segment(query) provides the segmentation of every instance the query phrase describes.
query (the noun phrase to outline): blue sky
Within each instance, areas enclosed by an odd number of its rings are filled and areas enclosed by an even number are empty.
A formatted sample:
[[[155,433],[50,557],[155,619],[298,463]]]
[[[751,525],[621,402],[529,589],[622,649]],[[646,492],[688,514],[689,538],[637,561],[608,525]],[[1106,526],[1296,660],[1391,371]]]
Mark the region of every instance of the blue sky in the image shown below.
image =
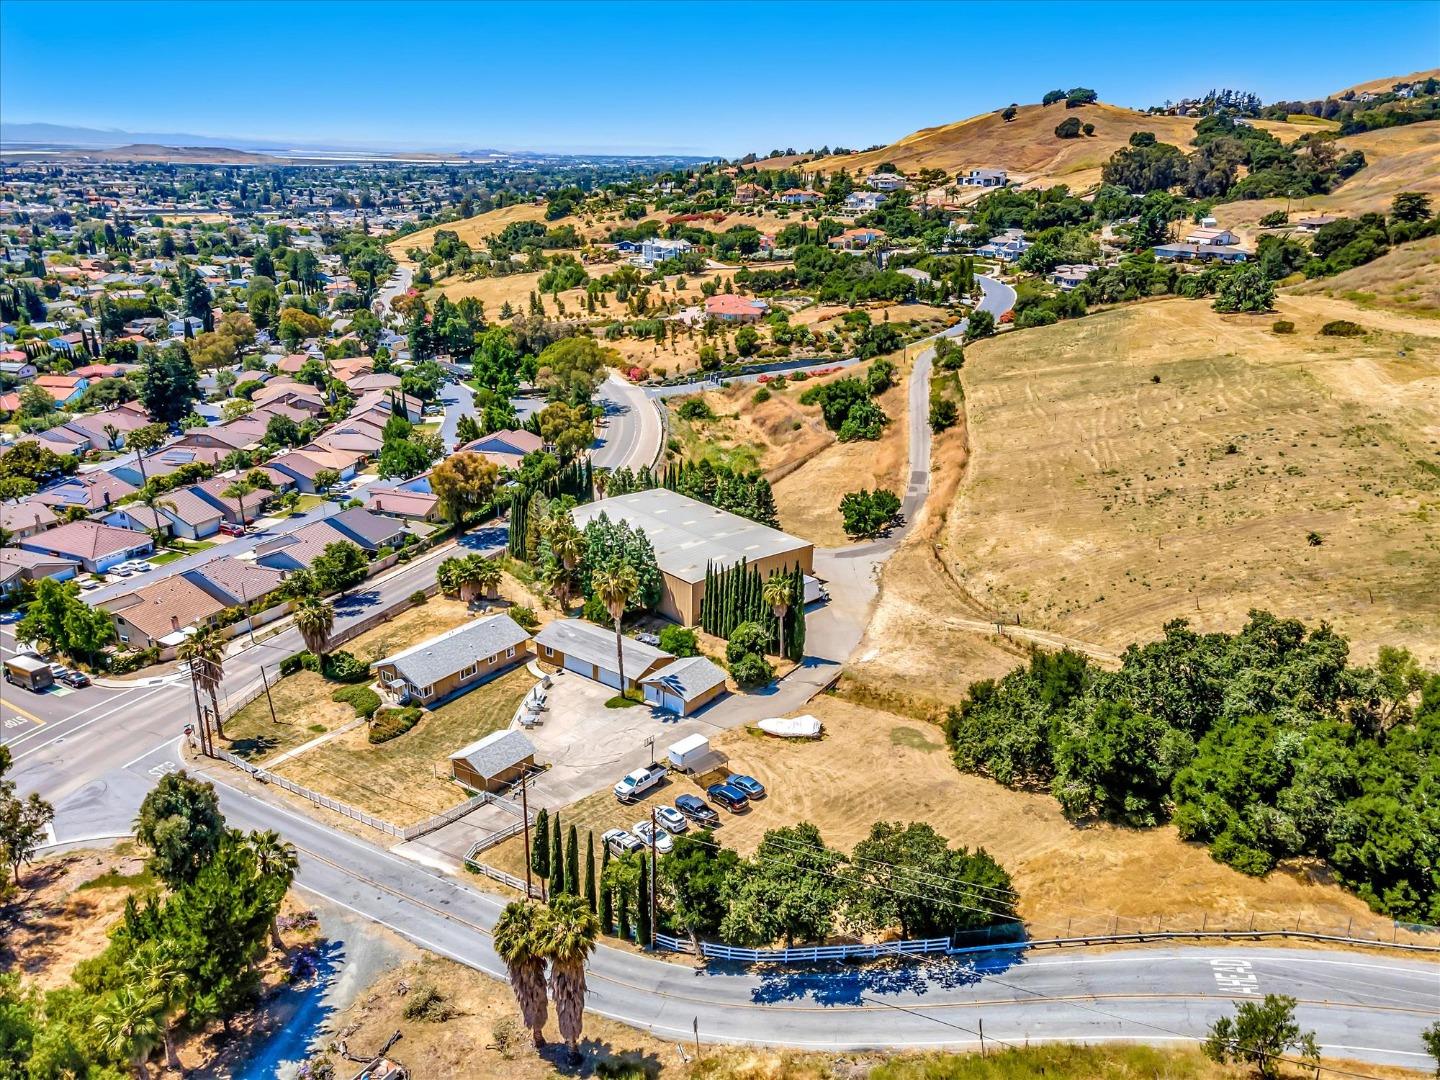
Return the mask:
[[[1104,101],[1140,107],[1222,86],[1251,90],[1265,99],[1314,97],[1365,80],[1440,65],[1440,0],[1418,2],[1001,3],[504,3],[264,2],[80,3],[0,0],[0,115],[3,119],[143,131],[414,148],[675,151],[732,155],[775,148],[884,143],[916,129],[1018,102],[1034,102],[1050,87],[1092,86]]]

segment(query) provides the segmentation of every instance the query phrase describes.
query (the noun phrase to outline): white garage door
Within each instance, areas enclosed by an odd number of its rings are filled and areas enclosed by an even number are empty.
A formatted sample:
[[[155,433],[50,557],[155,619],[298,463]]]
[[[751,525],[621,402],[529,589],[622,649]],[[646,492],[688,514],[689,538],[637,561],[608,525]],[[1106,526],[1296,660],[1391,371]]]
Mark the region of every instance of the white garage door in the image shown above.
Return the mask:
[[[611,687],[618,690],[621,688],[620,678],[617,672],[604,669],[597,666],[595,678],[604,685]]]
[[[662,691],[661,698],[662,707],[674,712],[678,715],[683,715],[685,709],[685,705],[683,699],[676,695]]]
[[[590,678],[592,675],[593,666],[588,663],[583,663],[566,654],[563,660],[563,665],[565,669]]]

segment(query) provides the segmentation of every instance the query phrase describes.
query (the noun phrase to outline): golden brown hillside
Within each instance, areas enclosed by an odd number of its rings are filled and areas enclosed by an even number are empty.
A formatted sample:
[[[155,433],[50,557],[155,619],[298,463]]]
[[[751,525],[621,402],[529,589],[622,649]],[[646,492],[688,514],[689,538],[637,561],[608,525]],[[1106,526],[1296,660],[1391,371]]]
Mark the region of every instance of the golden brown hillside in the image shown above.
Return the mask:
[[[1369,212],[1387,212],[1394,195],[1401,191],[1422,191],[1431,193],[1440,203],[1440,120],[1366,132],[1338,139],[1336,144],[1343,153],[1355,148],[1364,152],[1367,166],[1329,195],[1313,196],[1291,203],[1292,218],[1320,214],[1348,216]],[[1286,209],[1286,199],[1280,198],[1233,202],[1216,206],[1213,212],[1220,224],[1244,232],[1270,211]]]
[[[1100,166],[1137,131],[1153,131],[1159,140],[1185,146],[1192,137],[1194,119],[1152,115],[1102,103],[1069,110],[1059,103],[1046,107],[1037,104],[1019,106],[1016,118],[1006,123],[999,110],[954,123],[915,132],[880,150],[818,160],[813,167],[819,171],[846,170],[863,173],[886,161],[905,171],[933,168],[949,172],[976,167],[1003,167],[1019,178],[1035,178],[1068,183],[1076,190],[1098,183]],[[1062,140],[1054,135],[1054,128],[1069,115],[1096,126],[1094,136]]]
[[[1322,296],[1350,301],[1367,310],[1383,309],[1440,319],[1440,235],[1400,246],[1374,261],[1331,277],[1314,279],[1289,290],[1302,296]],[[1358,315],[1354,321],[1364,321]]]
[[[527,221],[543,221],[546,207],[542,204],[523,203],[497,209],[457,221],[431,227],[405,236],[390,243],[388,249],[392,257],[408,263],[405,252],[413,248],[429,249],[433,245],[436,232],[443,229],[455,232],[460,239],[474,248],[483,248],[486,238],[499,234],[508,224]]]
[[[1333,96],[1338,98],[1347,93],[1375,92],[1379,93],[1388,92],[1394,84],[1420,82],[1432,77],[1440,78],[1440,68],[1432,68],[1406,75],[1387,76],[1360,83],[1337,92]]]

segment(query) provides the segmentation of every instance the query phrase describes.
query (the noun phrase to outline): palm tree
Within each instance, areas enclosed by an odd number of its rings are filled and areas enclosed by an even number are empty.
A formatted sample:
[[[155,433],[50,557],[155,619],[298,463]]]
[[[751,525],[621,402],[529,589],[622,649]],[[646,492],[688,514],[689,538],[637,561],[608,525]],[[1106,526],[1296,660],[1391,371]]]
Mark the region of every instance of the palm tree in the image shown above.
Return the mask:
[[[495,600],[498,595],[498,588],[502,575],[501,568],[495,560],[481,557],[477,557],[473,572],[473,581],[484,591],[487,599]]]
[[[248,475],[235,479],[229,486],[222,490],[221,495],[226,498],[233,498],[237,500],[238,504],[240,520],[239,524],[243,529],[247,524],[244,499],[261,488],[255,484]]]
[[[581,558],[584,545],[584,537],[567,513],[552,520],[549,538],[550,549],[563,568],[564,574],[560,581],[561,591],[560,601],[562,608],[568,607],[569,589],[573,573]]]
[[[546,928],[545,909],[527,901],[513,901],[506,906],[492,931],[495,951],[506,965],[511,986],[520,1008],[524,1024],[530,1031],[537,1051],[545,1045],[543,1030],[548,1014],[545,981],[545,960],[540,951]]]
[[[563,597],[568,593],[568,582],[565,567],[556,561],[546,561],[535,573],[535,581],[543,590],[551,595],[560,603],[563,611],[565,605]]]
[[[585,970],[589,955],[594,951],[600,929],[598,917],[588,909],[584,898],[567,894],[552,898],[545,922],[540,953],[550,963],[550,994],[555,1004],[557,1023],[561,1034],[569,1046],[572,1062],[579,1062],[578,1042],[583,1028],[583,1013],[587,989]]]
[[[624,611],[639,587],[636,573],[630,565],[618,562],[594,574],[592,578],[592,588],[614,620],[616,641],[617,659],[621,696],[625,696],[625,684],[621,630]]]
[[[792,597],[791,583],[789,579],[779,574],[774,574],[764,582],[762,589],[762,598],[779,620],[779,656],[783,658],[785,654],[785,636],[784,632],[785,618],[791,603]]]
[[[294,624],[301,634],[308,650],[323,661],[326,648],[335,619],[334,609],[318,598],[307,596],[299,600],[294,613]]]
[[[288,889],[298,869],[298,855],[294,845],[284,840],[273,829],[262,832],[250,832],[245,841],[254,856],[259,876],[282,885],[281,895]],[[278,904],[277,914],[272,916],[270,929],[274,948],[278,951],[285,952],[285,945],[278,931]]]
[[[112,450],[118,449],[120,442],[120,431],[113,423],[107,423],[101,428],[107,440],[108,448]]]
[[[177,654],[180,660],[188,663],[192,682],[210,697],[215,723],[216,732],[223,740],[224,736],[218,698],[218,691],[223,679],[224,651],[225,641],[214,628],[205,628],[190,636],[180,647]]]
[[[108,1051],[130,1062],[137,1075],[148,1080],[149,1072],[147,1061],[155,1046],[164,1037],[160,1020],[164,1004],[159,996],[140,985],[128,984],[122,986],[109,1001],[105,1009],[96,1016],[95,1025],[101,1042]]]
[[[130,978],[143,992],[153,996],[161,1003],[157,1018],[161,1027],[168,1068],[177,1072],[183,1072],[183,1066],[178,1057],[173,1036],[173,1020],[184,1003],[190,979],[178,966],[171,955],[154,942],[149,942],[131,957],[126,966]]]
[[[145,464],[145,455],[163,444],[167,435],[166,425],[159,423],[151,423],[136,429],[127,435],[127,442],[129,449],[135,452],[142,478],[142,487],[148,486],[148,479]]]

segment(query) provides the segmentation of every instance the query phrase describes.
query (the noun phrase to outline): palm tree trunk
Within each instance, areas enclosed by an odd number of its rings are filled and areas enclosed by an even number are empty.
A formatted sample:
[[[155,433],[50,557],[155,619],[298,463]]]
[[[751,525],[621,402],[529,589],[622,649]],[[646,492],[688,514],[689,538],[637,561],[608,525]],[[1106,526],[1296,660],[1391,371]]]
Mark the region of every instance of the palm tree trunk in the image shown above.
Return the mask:
[[[212,711],[214,722],[215,732],[222,739],[226,738],[223,731],[223,724],[218,697],[218,687],[213,685],[209,687],[209,693],[212,703]]]
[[[180,1073],[184,1071],[183,1066],[178,1056],[172,1029],[167,1021],[164,1030],[164,1037],[167,1065],[170,1070]]]
[[[621,630],[622,616],[617,615],[615,621],[616,646],[617,650],[617,663],[621,696],[624,697],[626,692],[623,662],[622,637]]]
[[[286,951],[286,946],[278,930],[278,917],[272,917],[270,925],[270,930],[273,947],[278,951],[282,953]]]
[[[134,1067],[137,1074],[142,1080],[149,1080],[150,1074],[147,1062],[145,1056],[137,1055],[133,1062]]]

